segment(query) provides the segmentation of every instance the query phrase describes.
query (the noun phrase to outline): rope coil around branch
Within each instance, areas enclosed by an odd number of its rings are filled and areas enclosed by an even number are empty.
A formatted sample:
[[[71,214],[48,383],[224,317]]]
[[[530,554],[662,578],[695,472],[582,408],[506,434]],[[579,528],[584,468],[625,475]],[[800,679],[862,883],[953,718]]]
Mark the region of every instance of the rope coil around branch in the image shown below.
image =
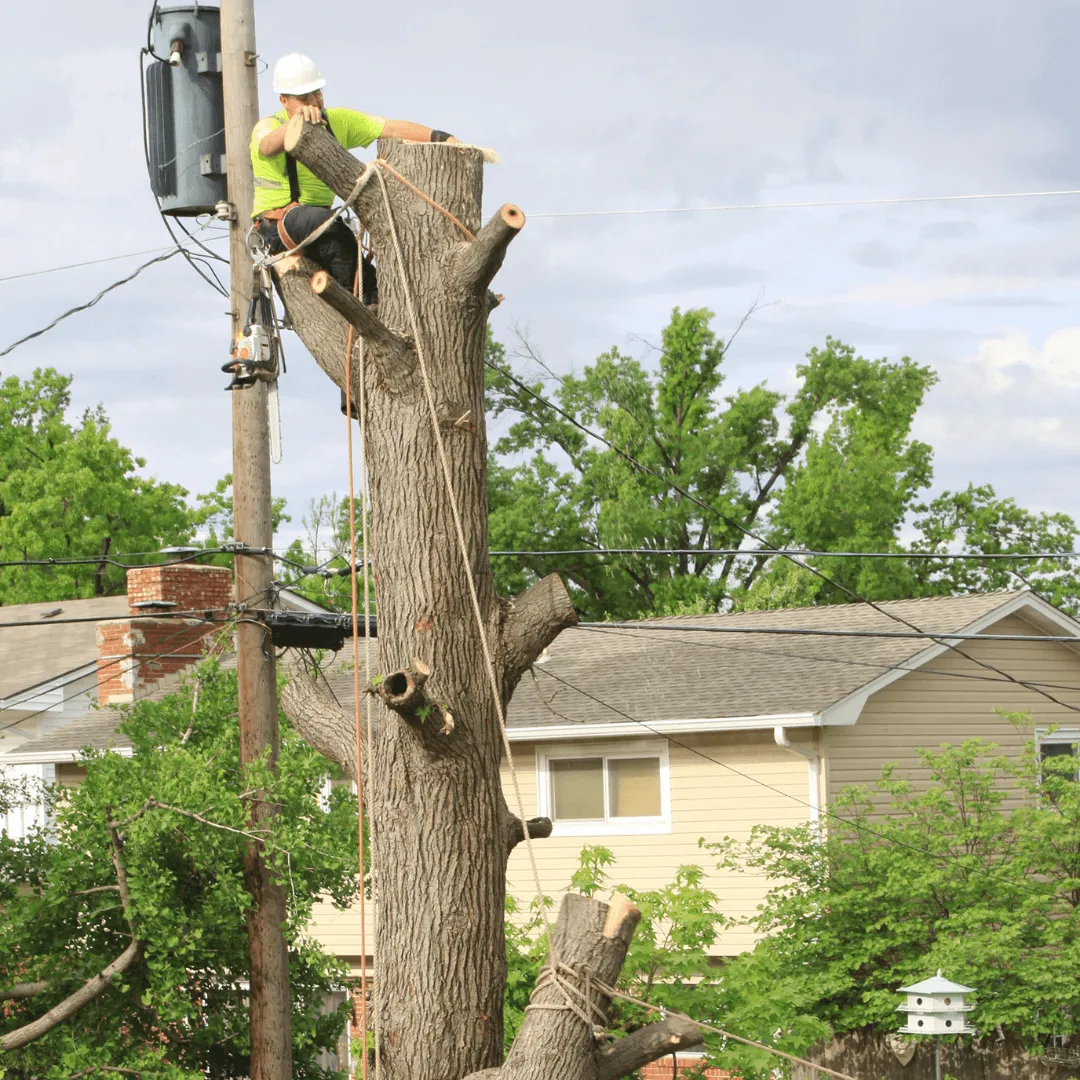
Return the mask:
[[[569,1011],[582,1020],[594,1035],[599,1036],[604,1032],[607,1018],[605,1008],[594,998],[593,987],[600,989],[602,984],[594,983],[591,973],[587,968],[579,970],[555,960],[541,969],[525,1011]],[[562,996],[562,1002],[536,1002],[532,999],[541,991],[550,987],[558,989]]]

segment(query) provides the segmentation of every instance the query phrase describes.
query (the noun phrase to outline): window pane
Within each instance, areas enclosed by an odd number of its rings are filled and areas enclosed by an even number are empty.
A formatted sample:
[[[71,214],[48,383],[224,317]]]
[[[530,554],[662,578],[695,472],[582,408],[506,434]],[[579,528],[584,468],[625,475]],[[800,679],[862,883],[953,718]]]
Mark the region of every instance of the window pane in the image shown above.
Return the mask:
[[[1075,761],[1077,754],[1077,744],[1062,742],[1045,742],[1040,745],[1040,759],[1044,762],[1048,759],[1070,758]],[[1049,775],[1077,779],[1077,763],[1070,769],[1063,763],[1052,766],[1048,769]]]
[[[612,817],[656,817],[661,815],[660,770],[658,757],[608,759],[609,797]]]
[[[603,763],[602,758],[554,760],[550,762],[553,815],[554,820],[604,820]]]

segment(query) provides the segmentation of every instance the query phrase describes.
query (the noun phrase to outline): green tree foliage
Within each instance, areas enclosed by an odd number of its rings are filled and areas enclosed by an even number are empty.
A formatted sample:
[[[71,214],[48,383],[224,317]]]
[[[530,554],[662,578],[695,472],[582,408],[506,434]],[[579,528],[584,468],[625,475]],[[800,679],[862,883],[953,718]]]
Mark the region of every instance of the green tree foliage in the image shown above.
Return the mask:
[[[349,572],[351,548],[348,496],[340,496],[334,492],[310,500],[301,522],[304,536],[294,539],[285,552],[286,557],[296,564],[319,567],[326,571],[325,576],[301,573],[295,565],[283,564],[279,574],[281,582],[314,602],[333,610],[351,611],[351,580]],[[358,565],[362,559],[361,493],[355,497],[356,555]],[[358,584],[358,604],[362,604],[362,579]],[[372,589],[371,604],[374,610],[374,593]]]
[[[933,475],[931,447],[911,436],[914,419],[936,375],[908,358],[868,360],[834,338],[811,350],[796,368],[798,388],[788,397],[763,385],[729,392],[724,382],[724,345],[711,329],[711,311],[675,309],[663,334],[655,371],[612,348],[579,376],[554,377],[546,368],[530,386],[658,475],[643,472],[491,369],[487,373],[488,410],[509,421],[492,447],[489,472],[491,546],[497,550],[676,548],[689,551],[680,557],[642,555],[495,558],[499,588],[513,594],[552,569],[562,573],[583,616],[617,618],[714,611],[727,604],[740,608],[775,608],[851,600],[852,592],[875,600],[1019,587],[1024,584],[1071,610],[1080,587],[1067,562],[1023,560],[978,561],[813,558],[810,571],[782,558],[707,556],[702,548],[758,547],[745,531],[753,531],[770,545],[824,551],[1009,553],[1074,550],[1079,531],[1068,515],[1027,512],[986,485],[925,499]],[[504,348],[489,338],[487,358],[506,370],[510,365]],[[901,539],[906,526],[916,533],[909,545]],[[708,513],[677,488],[717,511]]]
[[[686,549],[691,553],[674,558],[646,556],[539,558],[497,564],[502,588],[511,590],[548,571],[559,570],[575,589],[575,601],[588,616],[628,617],[647,613],[716,610],[725,597],[741,598],[766,567],[766,562],[702,554],[701,548],[738,548],[752,529],[772,541],[812,541],[825,548],[864,546],[883,551],[892,546],[917,492],[931,480],[930,448],[910,437],[911,422],[934,378],[932,371],[909,360],[867,360],[831,338],[796,368],[800,386],[790,398],[763,385],[724,393],[724,346],[710,327],[711,311],[675,309],[663,335],[656,373],[612,348],[581,374],[557,379],[550,396],[569,414],[659,475],[646,474],[489,370],[489,409],[515,418],[495,447],[490,473],[492,547],[515,549],[617,547]],[[489,354],[502,367],[507,363],[503,349],[491,342]],[[717,512],[707,512],[676,490],[687,492]]]
[[[765,936],[755,950],[728,963],[719,997],[729,1028],[761,1039],[776,1030],[794,1030],[801,1018],[812,1017],[839,1033],[869,1026],[885,1032],[898,1028],[896,989],[942,970],[951,978],[978,988],[971,1022],[977,1030],[1015,1036],[1037,1053],[1050,1036],[1076,1034],[1080,1023],[1080,786],[1076,756],[1037,758],[1033,741],[1019,761],[1001,756],[993,744],[974,740],[919,753],[932,781],[921,789],[885,770],[875,789],[851,788],[839,797],[823,834],[810,824],[794,828],[757,827],[749,843],[705,844],[722,856],[721,865],[764,874],[773,885],[753,924]]]
[[[50,369],[38,370],[26,381],[12,375],[0,382],[0,560],[94,555],[105,552],[155,551],[162,546],[187,541],[194,524],[184,488],[143,477],[136,471],[146,464],[113,438],[108,420],[101,406],[86,410],[77,424],[66,421],[65,412],[71,404],[70,378]],[[0,569],[0,604],[80,598],[123,591],[123,570],[85,565],[27,572],[20,569]]]
[[[181,694],[134,706],[122,723],[135,748],[130,759],[106,752],[92,757],[80,788],[52,792],[52,829],[23,841],[0,842],[0,986],[45,979],[46,991],[8,1006],[0,1021],[0,1032],[10,1031],[42,1014],[115,959],[130,941],[132,930],[119,902],[108,822],[119,822],[131,899],[131,922],[143,947],[141,955],[100,997],[42,1039],[1,1057],[8,1080],[33,1077],[61,1080],[99,1065],[136,1070],[146,1080],[193,1080],[247,1075],[248,1019],[244,985],[248,966],[245,915],[251,900],[242,883],[247,791],[263,786],[282,812],[264,843],[274,869],[287,882],[295,1077],[319,1077],[315,1059],[320,1047],[333,1047],[346,1022],[343,1011],[321,1016],[322,995],[348,973],[304,934],[316,896],[326,895],[342,906],[354,898],[357,870],[356,807],[347,785],[322,793],[331,766],[284,726],[277,780],[264,768],[241,777],[238,754],[235,677],[208,662]]]

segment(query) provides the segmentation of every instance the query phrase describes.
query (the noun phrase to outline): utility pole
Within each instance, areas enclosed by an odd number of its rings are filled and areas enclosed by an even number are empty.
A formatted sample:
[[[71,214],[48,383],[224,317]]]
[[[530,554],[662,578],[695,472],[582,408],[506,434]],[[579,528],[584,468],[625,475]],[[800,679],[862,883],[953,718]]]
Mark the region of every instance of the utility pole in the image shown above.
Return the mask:
[[[242,329],[252,294],[254,272],[245,241],[250,222],[254,186],[249,154],[249,138],[258,118],[257,62],[253,0],[221,0],[220,12],[228,197],[234,212],[230,227],[231,332],[234,338]],[[285,888],[272,880],[259,843],[249,840],[245,853],[245,882],[253,903],[247,915],[250,972],[251,1080],[292,1080],[291,1015],[288,956],[283,927],[286,917]],[[251,548],[272,547],[270,463],[266,383],[259,379],[251,387],[232,391],[233,449],[233,538]],[[246,766],[268,755],[271,766],[276,765],[279,749],[277,690],[273,651],[267,649],[262,626],[241,620],[237,627],[238,702],[241,764]],[[270,557],[235,556],[236,602],[262,608],[269,603],[274,568]],[[274,813],[272,807],[257,795],[251,802],[250,825],[258,830]]]

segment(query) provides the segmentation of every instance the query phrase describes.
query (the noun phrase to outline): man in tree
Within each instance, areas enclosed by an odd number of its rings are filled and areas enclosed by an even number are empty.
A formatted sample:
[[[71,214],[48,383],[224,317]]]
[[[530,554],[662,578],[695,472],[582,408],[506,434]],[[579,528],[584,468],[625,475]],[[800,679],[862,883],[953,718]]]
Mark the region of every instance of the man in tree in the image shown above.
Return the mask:
[[[427,142],[457,142],[450,134],[405,120],[391,120],[345,108],[325,108],[322,90],[327,82],[309,57],[294,52],[280,58],[275,67],[273,84],[283,109],[259,122],[253,130],[250,147],[255,185],[253,215],[260,234],[273,255],[296,246],[330,217],[334,192],[308,169],[284,153],[285,126],[298,112],[309,122],[323,124],[344,148],[367,147],[380,137]],[[352,290],[357,269],[357,243],[350,229],[340,220],[304,249],[306,256],[323,267],[342,285]],[[363,289],[366,302],[374,302],[375,277],[373,268],[365,261]]]

